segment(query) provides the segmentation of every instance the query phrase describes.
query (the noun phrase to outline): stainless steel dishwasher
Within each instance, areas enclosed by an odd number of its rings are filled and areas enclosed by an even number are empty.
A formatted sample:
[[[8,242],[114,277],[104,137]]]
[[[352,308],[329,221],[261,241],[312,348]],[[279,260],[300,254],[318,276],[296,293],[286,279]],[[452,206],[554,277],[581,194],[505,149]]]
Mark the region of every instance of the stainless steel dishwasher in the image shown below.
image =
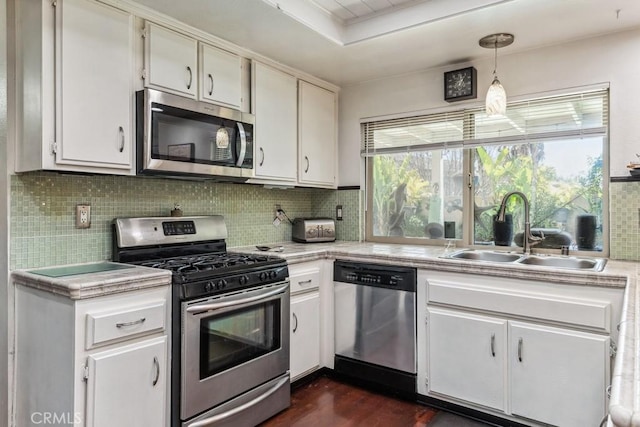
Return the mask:
[[[334,286],[335,324],[334,329],[335,351],[334,370],[340,374],[370,383],[382,385],[388,389],[403,393],[416,393],[416,292],[417,274],[415,268],[335,260],[334,265]]]

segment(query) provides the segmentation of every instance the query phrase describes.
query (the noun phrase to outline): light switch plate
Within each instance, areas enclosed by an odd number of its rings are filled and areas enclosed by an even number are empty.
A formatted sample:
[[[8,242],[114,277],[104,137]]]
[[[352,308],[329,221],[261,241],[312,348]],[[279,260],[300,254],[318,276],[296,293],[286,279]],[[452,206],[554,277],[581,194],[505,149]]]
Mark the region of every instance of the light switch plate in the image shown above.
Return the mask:
[[[76,206],[76,228],[85,229],[90,227],[91,222],[90,209],[90,205],[81,204]]]

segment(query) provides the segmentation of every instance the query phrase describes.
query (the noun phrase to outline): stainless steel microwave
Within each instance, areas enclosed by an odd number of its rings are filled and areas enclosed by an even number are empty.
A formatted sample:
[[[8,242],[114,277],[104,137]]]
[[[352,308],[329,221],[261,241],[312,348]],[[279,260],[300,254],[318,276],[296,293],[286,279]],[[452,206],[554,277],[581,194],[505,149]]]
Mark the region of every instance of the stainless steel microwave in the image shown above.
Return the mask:
[[[217,178],[221,180],[244,181],[254,176],[254,145],[253,140],[255,117],[251,114],[150,89],[136,92],[136,134],[137,174],[142,175],[163,175],[167,176]]]

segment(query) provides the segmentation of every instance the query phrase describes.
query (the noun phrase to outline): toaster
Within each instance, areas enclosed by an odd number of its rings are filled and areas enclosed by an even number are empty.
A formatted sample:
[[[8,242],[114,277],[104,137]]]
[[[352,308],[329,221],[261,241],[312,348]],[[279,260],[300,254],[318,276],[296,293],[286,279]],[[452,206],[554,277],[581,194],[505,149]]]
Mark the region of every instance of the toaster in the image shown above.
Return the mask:
[[[292,237],[293,241],[306,243],[319,242],[326,242],[335,241],[335,221],[330,218],[295,218],[293,222],[292,231]]]

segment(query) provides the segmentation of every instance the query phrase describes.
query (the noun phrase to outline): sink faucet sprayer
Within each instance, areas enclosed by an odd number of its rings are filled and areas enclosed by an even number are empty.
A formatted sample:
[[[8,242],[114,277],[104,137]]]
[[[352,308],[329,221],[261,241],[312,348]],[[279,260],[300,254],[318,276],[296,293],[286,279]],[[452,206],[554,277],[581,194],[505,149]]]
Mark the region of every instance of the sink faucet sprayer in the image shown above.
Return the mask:
[[[531,246],[541,242],[544,238],[544,235],[541,231],[541,237],[534,236],[531,234],[529,201],[523,193],[518,191],[513,191],[508,193],[503,197],[496,220],[498,222],[505,222],[506,203],[511,196],[516,195],[520,197],[524,203],[525,213],[525,219],[523,239],[523,252],[525,255],[529,255]]]

